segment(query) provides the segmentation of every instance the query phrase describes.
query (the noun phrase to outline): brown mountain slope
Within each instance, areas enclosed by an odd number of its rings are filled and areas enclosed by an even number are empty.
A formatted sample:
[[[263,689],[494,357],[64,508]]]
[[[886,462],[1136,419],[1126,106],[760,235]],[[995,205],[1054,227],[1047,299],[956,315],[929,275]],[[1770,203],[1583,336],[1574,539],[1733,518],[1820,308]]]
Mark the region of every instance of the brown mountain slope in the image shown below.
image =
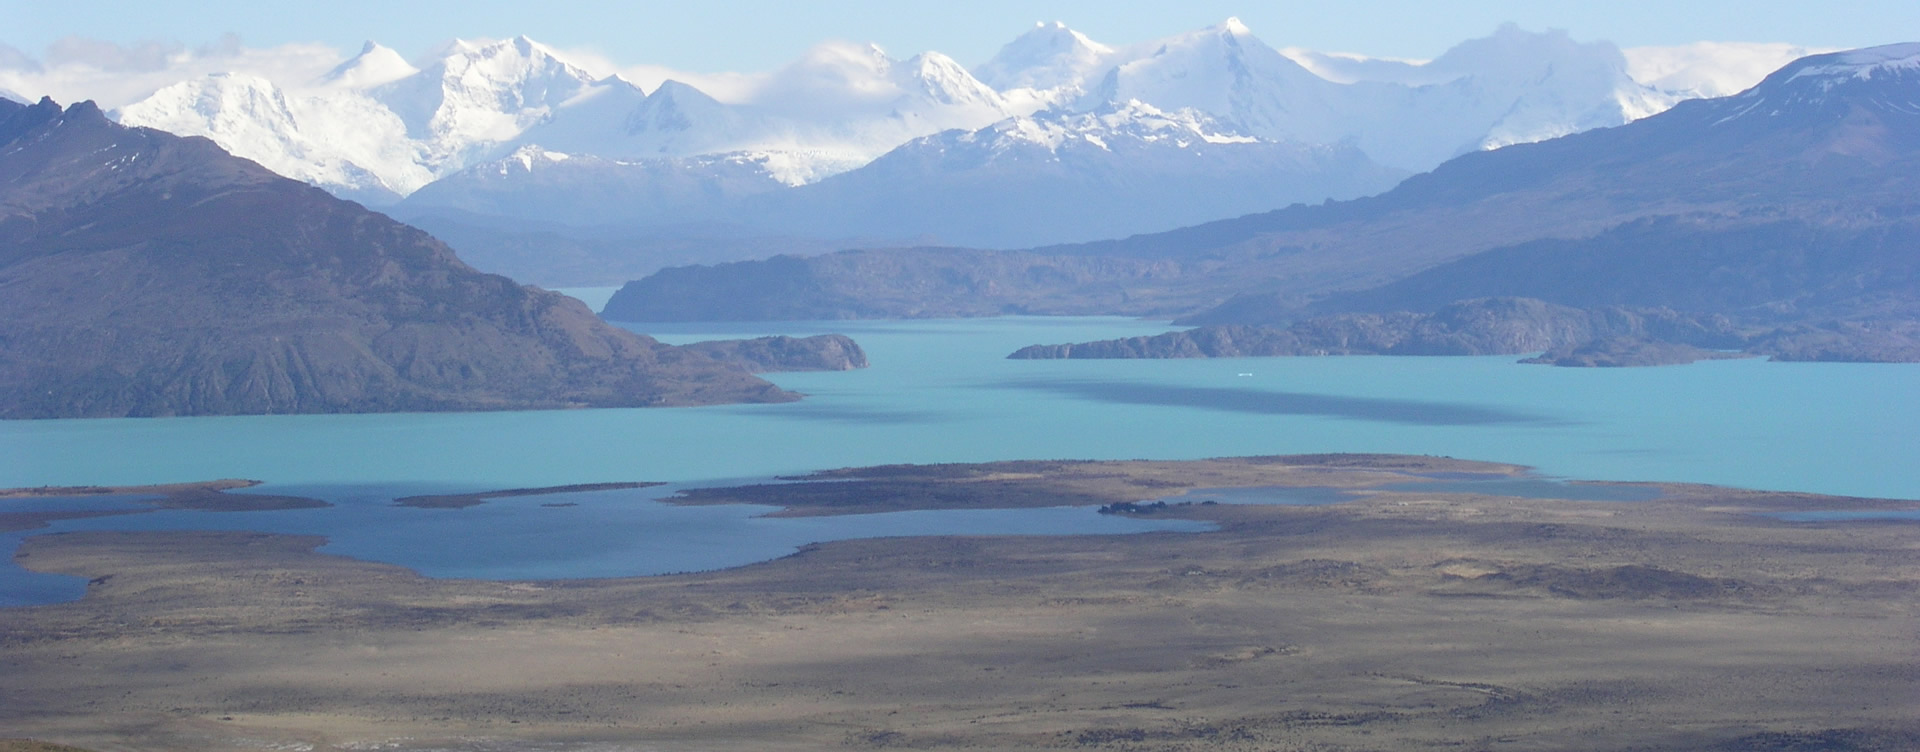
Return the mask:
[[[739,368],[606,325],[577,301],[472,270],[427,234],[231,156],[204,140],[115,125],[89,102],[63,108],[47,100],[30,107],[0,102],[0,418],[403,411],[702,404],[796,399]]]

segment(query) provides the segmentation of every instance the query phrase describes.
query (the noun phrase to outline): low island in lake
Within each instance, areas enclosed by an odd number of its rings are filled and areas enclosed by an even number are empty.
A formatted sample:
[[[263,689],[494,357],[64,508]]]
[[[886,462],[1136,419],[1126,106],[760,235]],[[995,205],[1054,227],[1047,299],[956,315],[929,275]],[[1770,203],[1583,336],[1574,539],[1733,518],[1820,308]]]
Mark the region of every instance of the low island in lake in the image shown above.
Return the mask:
[[[1787,749],[1895,752],[1920,746],[1911,700],[1920,689],[1912,636],[1920,615],[1920,557],[1908,522],[1867,519],[1796,522],[1782,516],[1817,510],[1912,515],[1920,503],[1672,484],[1564,484],[1564,499],[1506,493],[1502,484],[1528,479],[1521,466],[1412,455],[1316,455],[1167,462],[1036,461],[837,469],[769,483],[686,491],[675,504],[770,503],[796,515],[1072,504],[1208,523],[1212,531],[1087,536],[879,538],[810,545],[785,558],[733,569],[644,578],[525,581],[431,579],[398,567],[318,553],[323,537],[224,531],[92,531],[28,537],[14,558],[23,567],[90,578],[79,601],[0,610],[0,663],[7,677],[0,721],[5,733],[96,750],[679,748],[1102,750],[1336,749]],[[1309,488],[1339,492],[1337,504],[1245,503]],[[1634,490],[1639,501],[1588,501],[1600,487]],[[72,496],[74,489],[27,489],[21,495]]]

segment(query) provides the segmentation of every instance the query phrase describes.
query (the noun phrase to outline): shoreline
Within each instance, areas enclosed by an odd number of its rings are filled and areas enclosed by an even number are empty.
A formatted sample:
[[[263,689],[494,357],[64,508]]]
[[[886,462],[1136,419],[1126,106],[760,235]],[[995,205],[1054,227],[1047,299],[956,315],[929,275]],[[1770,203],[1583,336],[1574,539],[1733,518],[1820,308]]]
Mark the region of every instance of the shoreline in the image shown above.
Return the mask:
[[[0,532],[14,532],[42,528],[55,521],[91,517],[131,515],[161,510],[192,510],[216,512],[234,512],[321,508],[334,506],[328,502],[306,497],[266,494],[232,494],[226,492],[261,486],[263,481],[247,479],[218,479],[196,482],[119,486],[47,486],[0,489],[0,501],[19,500],[67,500],[125,496],[128,503],[141,506],[118,510],[76,510],[44,509],[36,511],[0,513]]]
[[[880,484],[918,484],[937,502],[1077,496],[1249,483],[1370,487],[1362,497],[1325,506],[1171,504],[1153,513],[1214,523],[1207,534],[873,538],[813,544],[778,559],[715,571],[639,577],[512,581],[428,578],[403,568],[319,552],[320,536],[229,532],[78,532],[28,537],[15,559],[27,568],[88,578],[80,601],[0,610],[0,662],[10,677],[0,721],[10,734],[95,749],[240,751],[261,748],[440,750],[645,748],[1211,750],[1228,741],[1248,747],[1557,749],[1586,752],[1626,747],[1740,749],[1783,740],[1809,748],[1838,737],[1857,750],[1905,750],[1920,742],[1920,727],[1902,699],[1919,688],[1920,662],[1907,648],[1920,614],[1920,555],[1906,524],[1781,522],[1755,513],[1872,501],[1667,483],[1654,501],[1606,502],[1380,489],[1434,458],[1327,456],[1128,463],[1003,463],[855,468],[812,474],[815,508],[861,508]],[[818,493],[835,487],[849,494],[838,504]]]
[[[659,482],[597,482],[543,487],[521,488],[454,494],[435,494],[408,496],[394,499],[392,503],[396,506],[427,509],[458,509],[481,505],[491,499],[549,495],[567,493],[635,489],[661,486],[667,484]]]
[[[1338,453],[1231,457],[1184,460],[1010,460],[973,463],[904,464],[822,470],[730,485],[690,486],[657,500],[675,506],[749,505],[775,508],[769,518],[830,517],[910,511],[1076,507],[1143,504],[1213,489],[1228,491],[1266,488],[1350,492],[1350,497],[1327,503],[1347,504],[1399,482],[1461,483],[1460,489],[1420,489],[1426,495],[1477,495],[1505,498],[1501,493],[1478,491],[1467,478],[1540,481],[1573,487],[1651,487],[1662,497],[1706,493],[1761,501],[1746,512],[1755,515],[1832,511],[1834,502],[1846,501],[1845,511],[1920,511],[1920,501],[1744,488],[1687,482],[1596,480],[1535,475],[1535,467],[1510,463],[1423,455]],[[233,512],[326,508],[332,503],[303,496],[227,493],[265,485],[256,479],[225,478],[202,481],[115,486],[87,485],[0,488],[0,501],[82,499],[115,496],[147,496],[127,500],[143,507],[120,510],[46,510],[0,513],[0,533],[33,530],[62,519],[139,514],[162,510]],[[648,481],[610,481],[395,497],[391,505],[423,509],[465,509],[497,499],[661,487],[676,484]],[[948,493],[938,498],[902,493],[903,488],[930,482],[945,482]],[[1586,500],[1643,504],[1653,500]],[[1290,468],[1294,474],[1273,475],[1273,468]]]
[[[49,486],[0,488],[0,499],[27,498],[55,498],[109,495],[167,495],[190,492],[219,492],[254,487],[264,484],[259,480],[231,478],[193,482],[114,486],[85,485],[81,486]]]

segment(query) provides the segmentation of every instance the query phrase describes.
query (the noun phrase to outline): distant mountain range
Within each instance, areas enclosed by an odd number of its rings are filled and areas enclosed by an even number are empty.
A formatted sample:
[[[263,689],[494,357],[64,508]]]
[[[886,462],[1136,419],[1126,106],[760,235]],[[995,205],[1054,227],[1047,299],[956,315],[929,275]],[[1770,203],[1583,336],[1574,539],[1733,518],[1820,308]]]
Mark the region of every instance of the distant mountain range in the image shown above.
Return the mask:
[[[766,276],[756,263],[665,273],[634,283],[610,300],[605,315],[615,318],[661,317],[669,300],[710,312],[686,279],[740,298],[751,288],[761,310],[874,310],[873,286],[919,283],[911,312],[896,304],[882,316],[1030,312],[1185,315],[1190,324],[1294,327],[1321,318],[1417,313],[1387,322],[1323,322],[1261,346],[1274,351],[1366,351],[1300,334],[1365,330],[1375,352],[1401,346],[1415,328],[1433,335],[1436,320],[1423,317],[1465,300],[1527,299],[1586,312],[1611,305],[1639,317],[1731,316],[1689,345],[1746,347],[1779,357],[1866,360],[1919,359],[1920,316],[1920,44],[1804,57],[1736,96],[1692,101],[1626,125],[1463,155],[1380,196],[1318,206],[1300,206],[1158,234],[1005,254],[977,251],[867,251],[768,262],[810,282],[776,290],[752,285]],[[1641,336],[1645,327],[1592,325],[1586,315],[1527,314],[1564,332]],[[1542,338],[1494,338],[1440,335],[1442,340],[1541,344]],[[1197,354],[1206,349],[1171,343],[1132,351]],[[1557,311],[1520,304],[1476,311]],[[1126,348],[1091,347],[1080,353],[1122,353]],[[1493,322],[1491,313],[1459,321]]]
[[[672,405],[793,400],[796,396],[748,374],[794,355],[804,367],[850,367],[865,360],[845,338],[699,350],[672,347],[606,324],[576,300],[473,270],[427,234],[226,153],[210,141],[113,124],[90,102],[65,108],[45,99],[33,106],[0,100],[0,315],[0,418],[107,417],[224,414],[404,411]],[[726,361],[729,352],[750,358],[751,366]]]
[[[1624,55],[1609,43],[1574,43],[1564,32],[1530,33],[1510,25],[1421,66],[1404,64],[1353,80],[1327,80],[1280,51],[1233,18],[1218,26],[1115,49],[1058,24],[1040,24],[973,71],[934,51],[897,61],[875,47],[832,42],[817,47],[746,94],[724,102],[690,84],[669,80],[650,93],[616,75],[599,77],[531,39],[453,43],[415,67],[393,50],[370,42],[361,53],[315,81],[272,81],[233,73],[183,81],[119,109],[121,122],[212,138],[236,154],[337,192],[401,197],[436,179],[534,145],[553,152],[620,160],[730,155],[755,163],[785,185],[804,184],[855,168],[913,139],[949,130],[973,130],[1043,112],[1094,112],[1140,102],[1165,112],[1190,110],[1243,137],[1315,145],[1352,143],[1371,159],[1394,170],[1423,171],[1465,150],[1540,139],[1629,120],[1662,110],[1681,97],[1633,81]]]
[[[896,61],[875,47],[830,43],[724,99],[672,79],[648,91],[616,75],[598,75],[530,39],[453,43],[416,65],[377,43],[314,81],[274,81],[238,72],[177,82],[114,112],[120,122],[210,138],[237,155],[444,235],[480,267],[547,284],[613,283],[667,265],[869,245],[934,244],[1011,248],[1121,237],[1286,206],[1374,194],[1458,154],[1620,124],[1663,110],[1729,76],[1708,64],[1747,51],[1671,53],[1647,73],[1684,88],[1668,90],[1634,80],[1630,59],[1609,43],[1576,43],[1564,32],[1529,33],[1511,25],[1422,64],[1274,49],[1232,19],[1217,26],[1123,47],[1106,46],[1060,24],[1040,24],[971,71],[938,52]],[[564,249],[556,262],[526,249],[555,243]]]

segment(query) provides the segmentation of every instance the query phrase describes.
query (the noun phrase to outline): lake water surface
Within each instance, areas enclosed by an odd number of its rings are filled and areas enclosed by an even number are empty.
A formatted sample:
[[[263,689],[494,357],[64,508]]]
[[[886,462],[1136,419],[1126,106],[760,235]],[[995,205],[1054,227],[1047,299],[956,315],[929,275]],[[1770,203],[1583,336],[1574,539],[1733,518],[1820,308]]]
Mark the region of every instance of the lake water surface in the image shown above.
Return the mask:
[[[667,342],[774,334],[848,333],[867,349],[873,368],[847,373],[775,374],[771,379],[810,398],[782,405],[446,414],[282,416],[0,422],[0,486],[122,485],[238,477],[266,480],[265,492],[320,494],[334,508],[266,513],[173,512],[62,522],[54,530],[148,527],[265,529],[330,535],[328,551],[392,562],[447,576],[518,577],[594,576],[708,568],[778,556],[812,539],[939,532],[1120,531],[1086,509],[974,519],[930,513],[875,519],[763,520],[751,508],[673,508],[646,500],[659,489],[575,499],[576,507],[542,507],[554,497],[503,499],[466,510],[401,510],[385,503],[396,494],[622,481],[714,484],[846,466],[1039,458],[1164,459],[1320,452],[1392,452],[1522,463],[1551,476],[1594,480],[1673,481],[1920,500],[1920,365],[1790,364],[1737,360],[1645,369],[1566,369],[1516,364],[1514,357],[1374,357],[1121,361],[1010,361],[1003,357],[1019,346],[1159,333],[1165,324],[1110,318],[1011,318],[986,320],[644,326]],[[399,545],[408,535],[485,541],[462,554]],[[18,568],[0,571],[0,590],[28,591]],[[679,559],[646,553],[667,549],[669,539],[687,542]],[[0,552],[10,551],[23,534],[0,534]]]

